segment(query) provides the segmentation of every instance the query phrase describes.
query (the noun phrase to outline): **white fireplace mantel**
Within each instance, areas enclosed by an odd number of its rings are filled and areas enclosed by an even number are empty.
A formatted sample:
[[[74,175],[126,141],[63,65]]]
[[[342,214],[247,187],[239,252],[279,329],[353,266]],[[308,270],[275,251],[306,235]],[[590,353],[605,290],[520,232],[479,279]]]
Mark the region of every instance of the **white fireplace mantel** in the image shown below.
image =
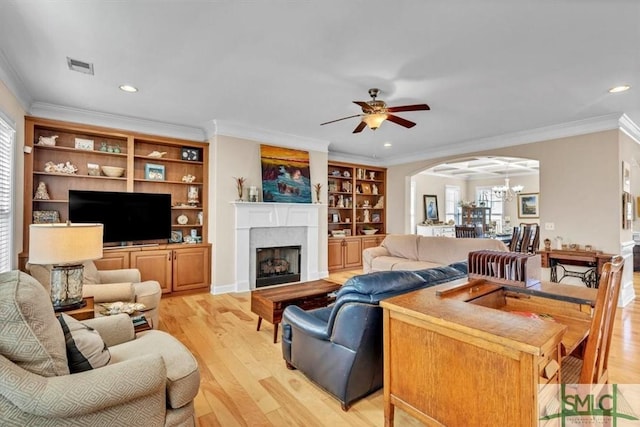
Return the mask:
[[[302,249],[306,252],[301,270],[301,282],[319,279],[318,253],[319,235],[319,208],[323,205],[317,204],[271,203],[232,202],[235,209],[235,272],[236,292],[243,292],[251,290],[251,256],[250,237],[252,228],[306,227],[306,241]]]

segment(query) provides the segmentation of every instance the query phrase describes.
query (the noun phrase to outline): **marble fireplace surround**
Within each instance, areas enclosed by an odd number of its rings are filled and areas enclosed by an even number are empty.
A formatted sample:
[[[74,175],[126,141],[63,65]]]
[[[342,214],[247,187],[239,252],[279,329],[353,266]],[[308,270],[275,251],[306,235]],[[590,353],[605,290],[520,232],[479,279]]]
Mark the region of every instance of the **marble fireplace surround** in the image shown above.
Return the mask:
[[[255,266],[256,258],[255,251],[257,247],[273,246],[302,245],[300,272],[302,282],[319,279],[320,275],[318,262],[319,226],[319,205],[315,204],[233,202],[235,214],[235,279],[236,287],[235,292],[242,292],[249,291],[255,288]]]

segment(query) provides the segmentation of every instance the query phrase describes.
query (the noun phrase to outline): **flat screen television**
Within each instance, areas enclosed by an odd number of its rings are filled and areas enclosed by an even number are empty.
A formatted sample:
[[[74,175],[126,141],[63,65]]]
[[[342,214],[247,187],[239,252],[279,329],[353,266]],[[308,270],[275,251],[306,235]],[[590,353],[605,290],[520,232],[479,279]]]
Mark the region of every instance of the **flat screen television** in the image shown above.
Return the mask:
[[[69,221],[76,223],[104,223],[103,243],[123,242],[142,242],[150,240],[169,239],[171,234],[171,195],[160,193],[141,193],[69,190]]]

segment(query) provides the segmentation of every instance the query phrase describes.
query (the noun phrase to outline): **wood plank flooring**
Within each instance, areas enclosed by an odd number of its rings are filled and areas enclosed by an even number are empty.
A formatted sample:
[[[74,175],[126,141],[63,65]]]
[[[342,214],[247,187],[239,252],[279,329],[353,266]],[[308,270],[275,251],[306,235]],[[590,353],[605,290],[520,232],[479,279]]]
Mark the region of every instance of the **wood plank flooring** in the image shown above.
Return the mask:
[[[287,370],[281,352],[281,344],[272,342],[272,326],[264,321],[260,332],[256,332],[257,316],[250,312],[250,293],[215,295],[204,293],[184,296],[162,298],[160,328],[180,339],[194,354],[199,362],[202,380],[200,390],[195,402],[198,424],[203,427],[216,426],[384,426],[382,390],[354,404],[348,412],[341,411],[339,402],[306,379],[300,372]],[[610,378],[613,383],[640,383],[640,298],[623,309],[618,309],[610,358]],[[396,410],[396,426],[420,426],[421,424],[400,410]],[[332,275],[330,279],[342,283],[360,270]],[[635,294],[640,296],[640,273],[634,273]]]

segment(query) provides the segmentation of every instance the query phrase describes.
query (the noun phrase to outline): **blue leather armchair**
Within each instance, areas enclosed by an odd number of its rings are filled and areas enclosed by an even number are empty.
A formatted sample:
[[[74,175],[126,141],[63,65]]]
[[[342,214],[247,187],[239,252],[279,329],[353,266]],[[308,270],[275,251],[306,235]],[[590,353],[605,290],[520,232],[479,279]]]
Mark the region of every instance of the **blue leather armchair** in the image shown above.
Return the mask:
[[[383,271],[356,276],[348,280],[337,293],[335,303],[328,307],[305,312],[297,306],[288,306],[283,313],[282,345],[283,356],[289,369],[298,369],[314,382],[341,401],[342,409],[346,411],[353,402],[381,388],[383,384],[382,319],[382,310],[379,306],[380,300],[414,290],[466,277],[466,263],[458,263],[454,265],[418,271]]]

